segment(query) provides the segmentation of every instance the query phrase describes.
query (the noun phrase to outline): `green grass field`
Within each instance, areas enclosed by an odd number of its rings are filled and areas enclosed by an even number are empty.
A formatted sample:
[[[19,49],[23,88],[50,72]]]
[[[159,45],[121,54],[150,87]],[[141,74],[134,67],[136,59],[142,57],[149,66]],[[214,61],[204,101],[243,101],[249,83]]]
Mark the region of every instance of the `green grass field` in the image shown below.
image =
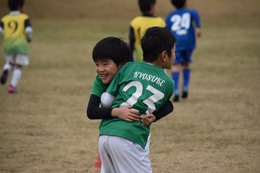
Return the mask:
[[[27,0],[26,10],[31,17],[34,30],[34,37],[30,49],[30,66],[24,68],[18,94],[10,95],[7,91],[10,78],[7,85],[0,86],[0,173],[95,173],[100,172],[92,167],[98,153],[98,129],[99,121],[92,121],[87,118],[85,113],[92,84],[96,74],[91,55],[95,43],[106,36],[115,36],[127,39],[129,22],[134,17],[139,14],[136,2],[115,0],[113,4],[105,0],[93,1],[77,0],[73,1],[51,0],[39,1]],[[150,155],[154,173],[260,173],[260,110],[260,83],[259,79],[260,71],[260,25],[259,21],[260,13],[259,8],[260,2],[256,0],[245,1],[239,0],[226,1],[222,0],[190,0],[190,7],[200,10],[202,21],[202,37],[198,41],[198,47],[194,54],[190,92],[190,97],[186,100],[174,104],[176,110],[168,116],[152,125]],[[157,14],[163,17],[172,9],[168,1],[158,1]],[[1,17],[7,12],[5,1],[0,0],[0,13]],[[1,40],[0,61],[1,68],[5,63]]]

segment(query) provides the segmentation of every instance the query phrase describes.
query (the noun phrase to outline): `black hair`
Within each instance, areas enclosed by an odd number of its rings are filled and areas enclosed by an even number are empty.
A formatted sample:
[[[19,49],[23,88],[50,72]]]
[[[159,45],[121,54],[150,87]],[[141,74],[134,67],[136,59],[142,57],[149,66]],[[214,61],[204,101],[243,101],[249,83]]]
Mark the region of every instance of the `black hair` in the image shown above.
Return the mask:
[[[165,50],[170,57],[172,54],[172,49],[177,41],[175,37],[168,29],[159,27],[152,27],[148,29],[147,29],[141,41],[141,44],[143,52],[143,60],[147,62],[152,62],[156,60],[160,54]]]
[[[18,10],[18,7],[23,7],[25,2],[24,0],[8,0],[8,6],[10,10],[10,11],[14,11]]]
[[[116,37],[106,37],[98,42],[95,46],[92,53],[92,57],[95,62],[99,60],[103,60],[110,59],[118,66],[118,65],[122,65],[126,63],[130,60],[131,54],[130,48],[128,44],[121,39]]]
[[[140,10],[142,13],[149,12],[151,8],[151,4],[152,5],[156,3],[156,0],[138,0],[138,2]]]
[[[182,8],[185,6],[186,0],[171,0],[172,5],[176,7],[177,9]]]

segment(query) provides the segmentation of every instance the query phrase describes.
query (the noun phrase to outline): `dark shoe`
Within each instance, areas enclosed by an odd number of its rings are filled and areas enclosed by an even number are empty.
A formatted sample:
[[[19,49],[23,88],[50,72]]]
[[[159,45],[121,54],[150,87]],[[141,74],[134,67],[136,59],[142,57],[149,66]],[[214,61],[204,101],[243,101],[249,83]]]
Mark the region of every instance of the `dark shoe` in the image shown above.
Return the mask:
[[[17,93],[17,90],[15,86],[14,88],[11,84],[8,89],[8,92],[11,93]]]
[[[184,91],[182,94],[182,98],[184,98],[184,99],[188,97],[188,91]]]
[[[179,95],[175,95],[173,99],[173,102],[179,102]]]
[[[1,76],[1,77],[0,81],[3,86],[6,82],[8,77],[8,70],[4,70]]]

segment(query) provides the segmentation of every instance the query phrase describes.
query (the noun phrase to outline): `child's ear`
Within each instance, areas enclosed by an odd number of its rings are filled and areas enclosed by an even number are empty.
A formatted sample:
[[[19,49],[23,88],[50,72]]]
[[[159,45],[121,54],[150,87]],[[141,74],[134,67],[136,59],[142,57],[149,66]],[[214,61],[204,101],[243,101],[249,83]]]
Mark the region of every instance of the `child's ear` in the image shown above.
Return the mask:
[[[162,54],[162,60],[165,61],[166,61],[168,55],[166,51],[163,51]]]

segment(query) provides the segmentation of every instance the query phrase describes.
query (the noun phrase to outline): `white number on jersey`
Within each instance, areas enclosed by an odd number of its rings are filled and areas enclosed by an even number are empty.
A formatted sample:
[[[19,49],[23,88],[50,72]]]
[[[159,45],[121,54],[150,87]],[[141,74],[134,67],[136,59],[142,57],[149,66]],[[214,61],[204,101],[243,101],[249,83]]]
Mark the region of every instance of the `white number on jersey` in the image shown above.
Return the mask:
[[[177,35],[183,35],[187,34],[187,31],[190,27],[190,14],[188,13],[183,13],[182,16],[177,14],[172,16],[170,20],[171,20],[172,24],[171,29],[174,33],[175,31]]]
[[[134,87],[136,88],[136,90],[126,102],[122,103],[120,107],[123,106],[132,106],[137,102],[138,98],[142,95],[143,91],[143,85],[138,81],[132,81],[123,88],[123,91],[126,92],[129,88]],[[155,103],[163,98],[164,98],[164,93],[163,93],[150,85],[148,85],[146,89],[152,93],[154,94],[152,95],[142,102],[148,106],[148,110],[145,112],[148,114],[152,113],[155,109]]]

